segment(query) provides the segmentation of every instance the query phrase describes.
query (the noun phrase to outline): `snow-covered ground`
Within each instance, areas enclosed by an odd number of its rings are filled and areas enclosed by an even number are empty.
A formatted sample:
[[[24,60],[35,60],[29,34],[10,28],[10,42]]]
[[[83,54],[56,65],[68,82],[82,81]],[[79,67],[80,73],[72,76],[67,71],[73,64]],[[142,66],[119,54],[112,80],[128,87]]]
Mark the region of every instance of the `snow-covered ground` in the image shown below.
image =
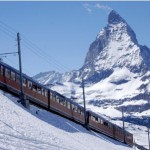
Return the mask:
[[[105,136],[98,133],[92,131],[88,131],[80,125],[72,122],[59,116],[33,106],[30,107],[30,110],[27,110],[17,103],[17,98],[15,98],[10,95],[5,93],[5,95],[1,90],[0,95],[0,150],[39,150],[43,149],[48,150],[102,150],[128,150],[133,149],[123,144]]]

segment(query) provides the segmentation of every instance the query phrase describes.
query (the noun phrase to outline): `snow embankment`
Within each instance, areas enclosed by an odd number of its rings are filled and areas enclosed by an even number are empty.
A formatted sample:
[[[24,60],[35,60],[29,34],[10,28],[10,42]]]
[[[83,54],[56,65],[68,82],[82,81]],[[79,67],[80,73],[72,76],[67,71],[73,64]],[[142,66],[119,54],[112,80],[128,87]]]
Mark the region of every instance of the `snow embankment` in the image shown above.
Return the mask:
[[[30,111],[25,109],[17,103],[17,99],[8,94],[3,95],[3,92],[0,92],[0,149],[5,150],[63,150],[111,150],[128,150],[133,149],[123,144],[105,136],[92,131],[88,131],[80,125],[72,122],[59,116],[37,108],[33,106],[30,107]]]

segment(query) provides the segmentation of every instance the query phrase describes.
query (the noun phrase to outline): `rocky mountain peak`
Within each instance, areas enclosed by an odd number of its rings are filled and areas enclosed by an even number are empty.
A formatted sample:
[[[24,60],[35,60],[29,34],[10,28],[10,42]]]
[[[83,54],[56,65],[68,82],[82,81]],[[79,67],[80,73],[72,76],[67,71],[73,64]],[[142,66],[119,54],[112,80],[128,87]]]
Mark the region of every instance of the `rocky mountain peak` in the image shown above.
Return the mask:
[[[150,57],[150,52],[149,48],[145,47],[139,45],[134,32],[130,26],[128,24],[116,11],[112,10],[108,16],[108,22],[107,26],[102,29],[97,36],[95,40],[90,46],[85,59],[83,66],[78,70],[66,73],[62,75],[58,74],[57,74],[56,78],[52,74],[46,75],[45,74],[46,79],[45,77],[46,82],[50,82],[58,80],[58,82],[64,82],[68,81],[73,82],[77,82],[82,78],[92,82],[97,82],[103,79],[108,77],[113,73],[116,68],[121,68],[125,67],[129,69],[130,71],[135,72],[142,72],[142,69],[149,68],[150,66],[150,62],[148,58]]]
[[[117,23],[124,22],[125,23],[126,22],[116,11],[112,10],[109,15],[108,18],[108,23],[111,24],[119,24]]]
[[[139,72],[144,64],[150,64],[148,63],[150,62],[145,59],[142,58],[146,56],[145,53],[149,54],[149,50],[148,49],[144,50],[143,49],[138,43],[137,38],[136,40],[136,35],[132,29],[128,24],[116,11],[112,10],[109,15],[108,18],[108,22],[107,26],[102,29],[97,36],[95,41],[91,44],[88,52],[83,66],[81,69],[81,76],[93,81],[99,81],[102,79],[106,78],[112,74],[114,69],[120,67],[118,68],[126,67],[130,70],[134,71],[135,72]]]

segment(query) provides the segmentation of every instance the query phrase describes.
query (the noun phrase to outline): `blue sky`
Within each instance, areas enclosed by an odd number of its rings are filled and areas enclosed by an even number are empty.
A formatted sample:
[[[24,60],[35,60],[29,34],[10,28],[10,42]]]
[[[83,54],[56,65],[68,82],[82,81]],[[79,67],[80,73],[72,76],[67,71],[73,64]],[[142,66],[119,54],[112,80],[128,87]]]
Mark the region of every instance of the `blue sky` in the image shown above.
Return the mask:
[[[96,36],[103,27],[107,25],[107,17],[110,9],[116,10],[128,23],[135,32],[138,40],[141,45],[146,45],[150,48],[150,39],[149,41],[150,29],[149,31],[150,23],[149,19],[150,17],[150,2],[87,2],[82,2],[0,2],[0,53],[10,52],[13,51],[17,51],[16,41],[15,36],[16,32],[20,32],[21,38],[21,42],[23,65],[23,71],[31,76],[36,74],[40,72],[52,70],[63,72],[78,69],[83,65],[86,54],[91,43],[95,40]],[[18,60],[17,56],[7,56],[7,58],[3,58],[4,62],[6,62],[16,68],[18,67]],[[36,45],[36,47],[32,45],[27,41],[29,40]],[[38,56],[42,54],[42,59]],[[8,26],[4,25],[3,23],[7,24]]]

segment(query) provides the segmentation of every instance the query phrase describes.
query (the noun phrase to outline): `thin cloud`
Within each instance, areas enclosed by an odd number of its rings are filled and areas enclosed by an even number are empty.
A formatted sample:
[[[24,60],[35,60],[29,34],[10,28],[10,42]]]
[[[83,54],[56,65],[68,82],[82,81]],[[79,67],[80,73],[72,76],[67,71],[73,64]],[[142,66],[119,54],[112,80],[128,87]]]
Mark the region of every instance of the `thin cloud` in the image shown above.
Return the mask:
[[[91,7],[88,3],[84,3],[86,4],[83,4],[84,8],[90,13],[92,13],[92,11]]]
[[[113,10],[112,8],[106,5],[102,5],[98,3],[95,5],[96,8],[104,10],[109,13],[112,9]]]
[[[92,12],[96,9],[99,9],[105,11],[107,14],[110,13],[111,10],[114,10],[112,8],[106,5],[101,5],[103,4],[98,3],[94,5],[93,4],[91,5],[87,3],[84,3],[83,6],[86,10],[88,13],[94,13]]]

